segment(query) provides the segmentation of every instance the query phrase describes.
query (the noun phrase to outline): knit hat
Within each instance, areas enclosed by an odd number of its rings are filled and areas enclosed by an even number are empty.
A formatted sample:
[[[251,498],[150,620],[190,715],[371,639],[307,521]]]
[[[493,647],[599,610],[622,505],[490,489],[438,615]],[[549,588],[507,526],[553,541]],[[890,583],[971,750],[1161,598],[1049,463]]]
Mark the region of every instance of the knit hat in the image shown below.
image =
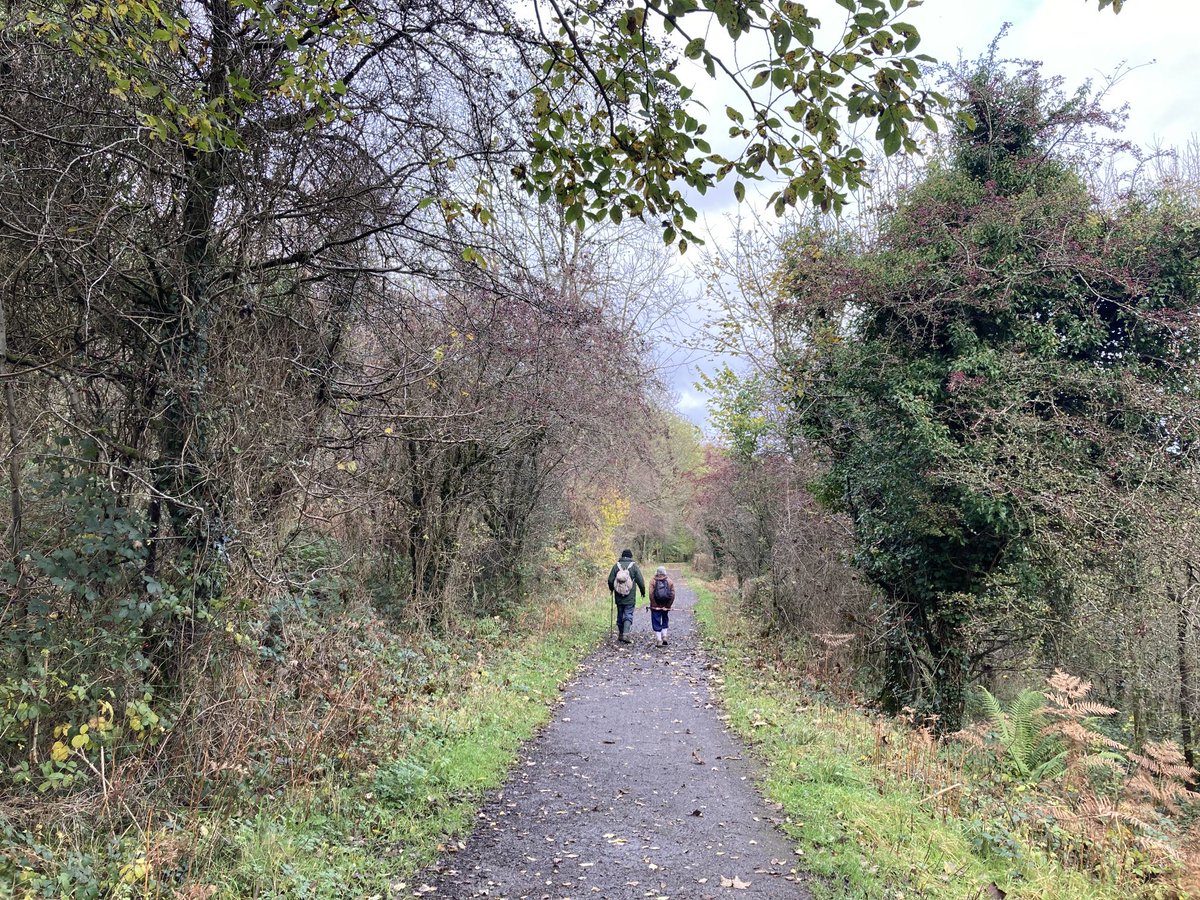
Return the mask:
[[[633,559],[633,554],[631,549],[624,549],[621,553],[620,559],[624,559],[626,558]]]
[[[656,571],[656,575],[660,575],[664,576],[668,574],[665,566],[659,566]]]

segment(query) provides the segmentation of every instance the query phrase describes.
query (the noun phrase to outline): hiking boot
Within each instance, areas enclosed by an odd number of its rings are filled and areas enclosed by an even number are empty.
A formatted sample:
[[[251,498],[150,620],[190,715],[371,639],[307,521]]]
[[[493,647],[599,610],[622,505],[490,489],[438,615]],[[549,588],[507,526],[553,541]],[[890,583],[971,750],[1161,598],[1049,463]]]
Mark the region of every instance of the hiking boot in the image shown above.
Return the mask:
[[[619,642],[627,644],[631,644],[633,640],[623,633],[618,638]]]
[[[665,629],[660,633],[661,643],[662,646],[666,646],[668,643],[668,631]]]

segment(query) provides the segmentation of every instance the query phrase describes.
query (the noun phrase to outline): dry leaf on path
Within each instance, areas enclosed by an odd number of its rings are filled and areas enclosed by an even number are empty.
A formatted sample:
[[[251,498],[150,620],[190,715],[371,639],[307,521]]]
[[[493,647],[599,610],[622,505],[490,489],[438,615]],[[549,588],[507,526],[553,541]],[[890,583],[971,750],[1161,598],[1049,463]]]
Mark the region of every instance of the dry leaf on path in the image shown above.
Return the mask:
[[[742,890],[748,889],[752,883],[748,881],[743,881],[736,875],[732,878],[727,878],[721,875],[721,886],[724,887]]]

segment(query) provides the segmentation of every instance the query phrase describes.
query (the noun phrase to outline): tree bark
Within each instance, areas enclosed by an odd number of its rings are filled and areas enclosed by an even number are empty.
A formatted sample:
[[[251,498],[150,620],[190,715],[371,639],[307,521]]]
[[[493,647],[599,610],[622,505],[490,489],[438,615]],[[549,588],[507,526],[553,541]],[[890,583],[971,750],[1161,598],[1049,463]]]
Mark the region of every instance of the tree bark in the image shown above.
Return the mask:
[[[1180,733],[1184,756],[1188,765],[1195,769],[1197,764],[1194,721],[1195,707],[1195,690],[1191,665],[1190,642],[1190,614],[1194,604],[1193,593],[1197,583],[1195,568],[1188,562],[1186,588],[1181,591],[1172,591],[1175,595],[1177,624]]]
[[[212,460],[204,408],[209,385],[210,333],[213,318],[212,233],[225,173],[226,148],[220,145],[206,152],[190,147],[184,150],[184,197],[181,215],[180,254],[181,284],[169,294],[164,325],[168,332],[164,379],[168,391],[159,430],[161,471],[158,484],[164,497],[172,529],[191,570],[191,615],[180,622],[173,648],[168,641],[161,644],[156,661],[166,684],[176,681],[182,661],[196,637],[200,614],[223,589],[221,554],[224,542],[223,502]],[[222,0],[212,5],[211,65],[206,86],[207,97],[213,101],[227,97],[234,13],[229,3]]]
[[[8,550],[15,577],[14,591],[10,600],[12,618],[18,635],[27,622],[28,612],[26,608],[24,567],[22,559],[23,541],[23,500],[21,490],[21,443],[19,417],[15,393],[16,377],[8,365],[7,312],[5,292],[0,290],[0,380],[3,384],[5,411],[8,425],[9,449],[7,471],[9,483],[11,521],[8,534]],[[20,653],[22,669],[27,668],[30,658],[28,641],[22,636]],[[10,290],[15,304],[17,280],[20,276],[20,268],[11,274]],[[7,609],[5,618],[10,617]]]

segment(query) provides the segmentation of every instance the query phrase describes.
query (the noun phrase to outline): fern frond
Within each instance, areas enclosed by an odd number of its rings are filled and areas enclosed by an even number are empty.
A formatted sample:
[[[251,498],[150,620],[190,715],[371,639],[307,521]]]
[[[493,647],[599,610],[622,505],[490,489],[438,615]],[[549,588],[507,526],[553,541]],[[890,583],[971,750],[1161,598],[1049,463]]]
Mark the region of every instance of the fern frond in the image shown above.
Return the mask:
[[[1183,781],[1190,781],[1196,777],[1196,771],[1186,764],[1186,760],[1178,746],[1172,742],[1159,743],[1148,742],[1141,753],[1130,752],[1129,757],[1141,770],[1162,778]]]
[[[998,733],[1002,740],[1004,740],[1007,723],[1003,708],[997,698],[985,687],[978,685],[974,693],[974,698],[979,712],[981,712],[990,724]]]
[[[1028,779],[1033,782],[1041,782],[1056,779],[1062,776],[1067,770],[1070,757],[1068,751],[1062,751],[1040,764],[1032,770]]]
[[[1066,706],[1085,697],[1092,689],[1092,682],[1085,682],[1079,677],[1070,675],[1057,667],[1054,674],[1047,679],[1047,684],[1054,694],[1061,695],[1070,702],[1061,704]]]
[[[1039,691],[1022,691],[1011,703],[1008,710],[1011,737],[1010,753],[1018,763],[1022,775],[1027,777],[1048,749],[1042,746],[1040,735],[1045,721],[1040,712],[1045,702],[1045,696]]]
[[[1097,771],[1109,771],[1120,776],[1125,776],[1127,772],[1125,757],[1118,753],[1107,751],[1103,751],[1089,754],[1079,759],[1077,763],[1080,767]]]
[[[1078,720],[1108,717],[1116,714],[1118,710],[1100,703],[1089,701],[1073,701],[1062,695],[1047,695],[1047,699],[1052,702],[1040,711],[1048,716]]]
[[[1174,741],[1166,741],[1160,742],[1148,741],[1143,749],[1146,755],[1155,760],[1171,764],[1183,764],[1186,758],[1180,745]]]
[[[1032,690],[1025,690],[1016,696],[1010,704],[1008,712],[1013,719],[1026,723],[1031,722],[1035,719],[1040,717],[1046,698],[1042,691]]]

